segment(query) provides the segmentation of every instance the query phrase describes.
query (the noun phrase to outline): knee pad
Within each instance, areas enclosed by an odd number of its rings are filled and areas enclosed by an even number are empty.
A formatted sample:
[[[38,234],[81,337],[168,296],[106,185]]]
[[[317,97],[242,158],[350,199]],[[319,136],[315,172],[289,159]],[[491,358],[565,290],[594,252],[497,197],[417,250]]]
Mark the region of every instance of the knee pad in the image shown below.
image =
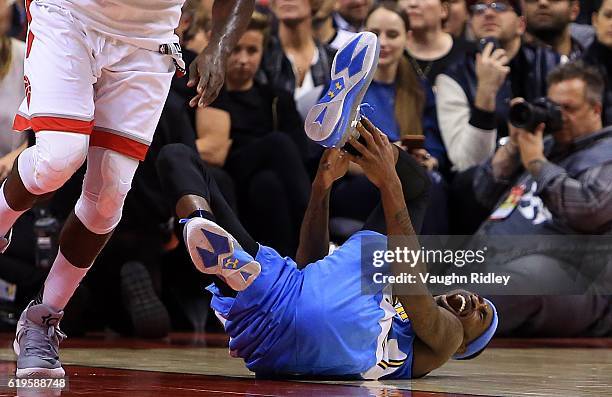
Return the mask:
[[[75,133],[54,131],[41,131],[36,134],[36,144],[22,152],[18,160],[18,171],[24,185],[29,192],[36,195],[40,195],[55,191],[64,185],[73,174],[79,169],[86,159],[89,142],[89,136]]]
[[[89,150],[86,174],[83,185],[83,190],[75,208],[75,214],[88,230],[97,234],[106,234],[112,231],[118,224],[121,218],[125,198],[131,187],[133,178],[139,163],[137,160],[107,149],[93,147]]]

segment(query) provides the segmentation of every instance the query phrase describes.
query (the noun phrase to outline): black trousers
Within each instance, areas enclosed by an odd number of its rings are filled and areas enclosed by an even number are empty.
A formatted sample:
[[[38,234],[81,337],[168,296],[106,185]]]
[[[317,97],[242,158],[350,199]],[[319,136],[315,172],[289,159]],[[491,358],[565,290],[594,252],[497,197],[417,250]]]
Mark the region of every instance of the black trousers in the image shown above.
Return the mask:
[[[242,222],[255,239],[266,245],[272,246],[283,255],[294,256],[299,242],[299,232],[310,194],[311,183],[300,153],[296,145],[287,133],[280,132],[272,132],[239,147],[231,149],[224,167],[234,180],[237,193],[239,214]]]
[[[193,149],[181,144],[172,144],[164,147],[160,153],[157,165],[162,185],[174,207],[180,198],[186,195],[195,195],[206,198],[209,203],[216,222],[236,238],[242,248],[252,256],[256,256],[258,249],[258,244],[245,229],[222,195],[215,181],[198,155]],[[431,182],[425,170],[407,153],[400,151],[400,155],[396,165],[396,169],[402,185],[404,197],[415,229],[419,233],[427,207],[429,189]],[[364,229],[386,234],[386,225],[382,204],[379,203],[369,216],[365,224]]]

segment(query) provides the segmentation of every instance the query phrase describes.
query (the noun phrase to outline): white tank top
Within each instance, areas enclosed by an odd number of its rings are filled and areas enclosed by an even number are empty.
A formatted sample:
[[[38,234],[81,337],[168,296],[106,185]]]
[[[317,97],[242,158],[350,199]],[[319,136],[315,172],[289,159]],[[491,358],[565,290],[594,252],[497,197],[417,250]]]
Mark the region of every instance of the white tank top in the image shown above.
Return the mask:
[[[178,39],[174,33],[174,29],[178,26],[181,14],[181,10],[184,0],[37,0],[43,2],[50,2],[61,6],[72,12],[74,16],[87,27],[101,33],[144,48],[155,49],[162,43],[178,42]]]

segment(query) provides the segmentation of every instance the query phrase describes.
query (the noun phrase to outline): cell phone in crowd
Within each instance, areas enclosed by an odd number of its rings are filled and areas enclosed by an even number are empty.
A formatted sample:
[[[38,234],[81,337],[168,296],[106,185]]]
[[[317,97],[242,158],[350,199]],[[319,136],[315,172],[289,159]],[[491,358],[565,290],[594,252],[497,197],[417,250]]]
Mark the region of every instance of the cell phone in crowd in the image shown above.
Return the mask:
[[[401,142],[408,152],[410,152],[417,149],[424,149],[425,137],[424,135],[406,135],[401,138]]]
[[[492,52],[499,48],[501,48],[499,41],[494,37],[484,37],[479,40],[478,45],[479,52],[483,52],[488,43],[493,43],[493,47]]]

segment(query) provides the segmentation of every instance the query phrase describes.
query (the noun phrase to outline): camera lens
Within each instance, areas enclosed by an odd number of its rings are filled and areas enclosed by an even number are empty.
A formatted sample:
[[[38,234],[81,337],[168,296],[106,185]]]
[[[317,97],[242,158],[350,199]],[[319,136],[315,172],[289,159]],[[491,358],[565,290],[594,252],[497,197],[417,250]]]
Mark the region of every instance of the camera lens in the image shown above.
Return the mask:
[[[530,104],[526,102],[522,102],[514,105],[510,108],[509,117],[510,122],[515,126],[519,128],[525,128],[531,124],[531,120],[533,116],[533,112],[532,108]]]

